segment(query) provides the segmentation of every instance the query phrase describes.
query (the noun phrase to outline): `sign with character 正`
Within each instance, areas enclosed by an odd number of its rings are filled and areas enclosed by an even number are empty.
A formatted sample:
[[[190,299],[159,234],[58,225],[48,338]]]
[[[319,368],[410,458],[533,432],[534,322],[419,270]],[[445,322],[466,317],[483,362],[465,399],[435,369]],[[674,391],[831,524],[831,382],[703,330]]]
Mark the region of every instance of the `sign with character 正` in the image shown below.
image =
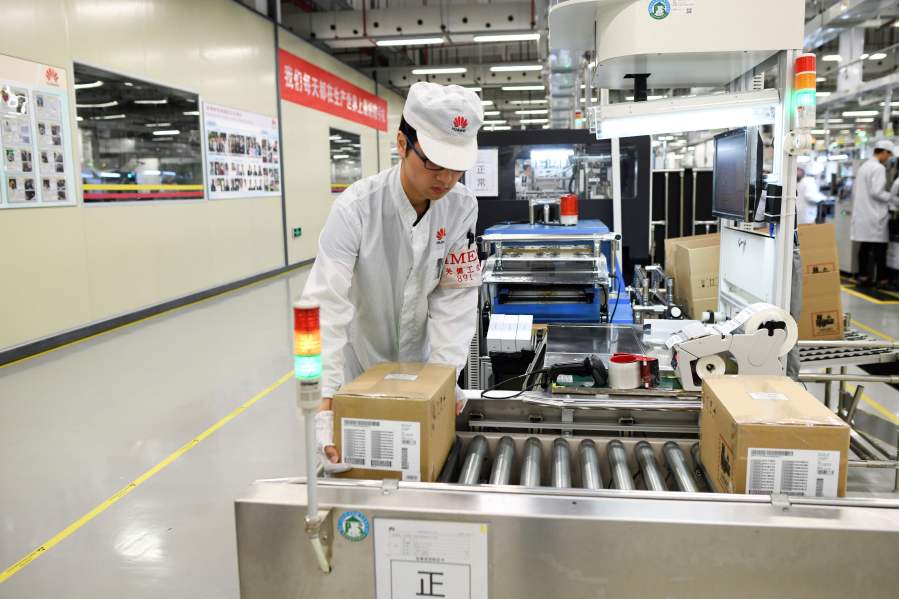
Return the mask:
[[[488,525],[479,523],[426,521],[376,518],[374,526],[376,599],[419,599],[424,597],[462,599],[488,599]]]

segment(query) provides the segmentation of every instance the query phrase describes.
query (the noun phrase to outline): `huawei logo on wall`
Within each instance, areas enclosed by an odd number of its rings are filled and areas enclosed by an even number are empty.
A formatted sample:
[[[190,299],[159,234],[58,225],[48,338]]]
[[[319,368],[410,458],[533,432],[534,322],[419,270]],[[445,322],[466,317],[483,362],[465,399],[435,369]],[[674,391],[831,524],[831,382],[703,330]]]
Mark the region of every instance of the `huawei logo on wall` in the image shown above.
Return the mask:
[[[59,74],[57,70],[49,66],[44,73],[47,84],[58,85],[59,81]]]
[[[461,115],[459,115],[454,118],[452,125],[452,130],[461,133],[465,133],[467,130],[469,124],[466,118]]]

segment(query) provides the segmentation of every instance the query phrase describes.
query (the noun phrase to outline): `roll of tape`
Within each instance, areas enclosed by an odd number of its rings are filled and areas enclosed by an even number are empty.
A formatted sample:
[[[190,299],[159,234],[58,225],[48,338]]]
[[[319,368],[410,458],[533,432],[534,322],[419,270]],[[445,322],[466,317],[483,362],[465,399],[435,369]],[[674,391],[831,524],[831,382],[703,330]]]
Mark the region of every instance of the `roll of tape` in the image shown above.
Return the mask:
[[[765,322],[781,322],[785,324],[786,330],[786,339],[778,352],[778,356],[785,356],[796,344],[798,340],[798,327],[795,321],[788,313],[781,309],[769,304],[754,304],[746,309],[752,311],[742,328],[744,333],[751,334],[758,330]]]
[[[698,359],[695,366],[697,375],[700,380],[704,380],[707,376],[718,376],[726,374],[726,364],[723,358],[718,355],[710,355]]]
[[[639,387],[642,381],[641,374],[641,362],[638,361],[638,356],[626,354],[614,355],[610,360],[608,369],[609,375],[609,386],[614,389],[635,389]]]

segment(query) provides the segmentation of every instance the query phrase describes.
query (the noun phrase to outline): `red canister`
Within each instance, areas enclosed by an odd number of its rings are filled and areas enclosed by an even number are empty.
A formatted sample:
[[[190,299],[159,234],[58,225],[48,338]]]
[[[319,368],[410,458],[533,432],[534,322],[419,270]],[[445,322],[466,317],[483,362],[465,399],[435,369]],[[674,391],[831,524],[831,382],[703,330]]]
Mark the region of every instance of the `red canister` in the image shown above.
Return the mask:
[[[578,197],[574,193],[561,196],[560,201],[560,223],[563,225],[577,225],[578,221]]]

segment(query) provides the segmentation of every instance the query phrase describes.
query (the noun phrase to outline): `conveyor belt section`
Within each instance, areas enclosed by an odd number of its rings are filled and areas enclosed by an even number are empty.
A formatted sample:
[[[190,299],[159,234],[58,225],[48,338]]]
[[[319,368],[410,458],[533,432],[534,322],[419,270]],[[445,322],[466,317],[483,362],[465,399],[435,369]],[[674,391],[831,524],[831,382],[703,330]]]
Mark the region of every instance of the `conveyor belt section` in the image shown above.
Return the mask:
[[[478,435],[457,441],[441,480],[466,485],[486,484],[531,487],[637,490],[647,490],[659,492],[708,492],[710,488],[699,461],[698,443],[687,441],[683,442],[627,439],[600,439],[568,437]]]
[[[806,366],[814,366],[819,364],[823,367],[833,365],[847,365],[852,364],[856,365],[896,361],[896,351],[885,348],[842,348],[820,347],[800,347],[800,362]],[[851,329],[847,329],[844,335],[844,341],[873,341],[871,337]]]

